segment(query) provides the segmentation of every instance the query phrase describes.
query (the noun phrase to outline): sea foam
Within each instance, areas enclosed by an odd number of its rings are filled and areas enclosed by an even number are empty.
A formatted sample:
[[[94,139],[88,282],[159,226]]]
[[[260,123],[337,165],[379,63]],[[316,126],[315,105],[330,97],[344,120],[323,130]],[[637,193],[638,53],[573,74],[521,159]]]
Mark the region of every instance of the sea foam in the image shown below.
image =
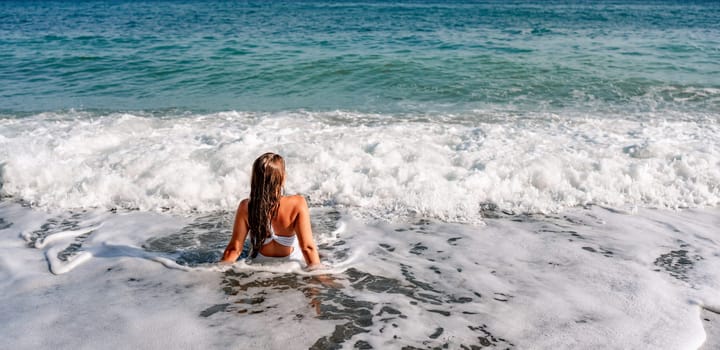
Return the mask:
[[[314,113],[301,111],[267,114],[234,112],[158,117],[128,114],[47,113],[24,118],[0,119],[0,158],[3,194],[38,206],[61,209],[84,208],[118,208],[205,212],[230,209],[248,193],[251,162],[265,151],[275,151],[285,156],[288,169],[287,192],[307,195],[312,204],[345,207],[375,218],[414,214],[450,220],[475,221],[487,207],[517,212],[547,212],[580,205],[594,204],[627,209],[642,207],[679,208],[717,205],[720,197],[720,128],[714,119],[690,122],[655,119],[563,118],[553,115],[539,115],[532,118],[484,119],[483,115],[439,123],[430,118],[408,118],[345,112]]]
[[[1,202],[0,213],[6,223],[0,230],[1,321],[9,347],[95,347],[105,343],[117,348],[157,347],[164,343],[182,347],[208,347],[244,344],[273,349],[291,340],[297,348],[355,347],[366,342],[375,348],[413,346],[458,348],[471,345],[548,349],[583,347],[650,349],[660,348],[697,349],[707,337],[700,316],[704,310],[717,310],[720,284],[716,209],[676,211],[639,209],[637,215],[628,215],[597,207],[565,210],[558,215],[521,215],[486,219],[486,225],[455,224],[423,219],[404,223],[366,222],[329,210],[312,210],[314,231],[324,263],[332,267],[325,276],[315,276],[288,262],[266,265],[241,261],[231,267],[214,265],[222,250],[215,243],[226,244],[231,224],[218,215],[212,219],[136,211],[40,211],[9,202]],[[198,259],[207,247],[214,247],[212,264]],[[267,332],[268,322],[284,330],[281,338]],[[87,331],[83,337],[74,336],[78,326]]]

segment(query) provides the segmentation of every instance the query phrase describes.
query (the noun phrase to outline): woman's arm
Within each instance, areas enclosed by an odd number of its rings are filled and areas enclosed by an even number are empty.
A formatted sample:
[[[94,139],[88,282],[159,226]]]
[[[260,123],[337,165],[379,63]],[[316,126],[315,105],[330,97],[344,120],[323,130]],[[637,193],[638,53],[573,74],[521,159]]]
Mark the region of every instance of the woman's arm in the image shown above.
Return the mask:
[[[248,216],[248,211],[247,198],[240,203],[236,212],[232,236],[223,254],[221,262],[224,263],[234,263],[238,258],[242,252],[244,242],[248,232],[247,220]]]
[[[296,207],[298,211],[296,225],[296,233],[298,238],[300,249],[309,268],[320,266],[320,260],[317,248],[313,239],[308,206],[304,196],[299,196],[299,201]]]

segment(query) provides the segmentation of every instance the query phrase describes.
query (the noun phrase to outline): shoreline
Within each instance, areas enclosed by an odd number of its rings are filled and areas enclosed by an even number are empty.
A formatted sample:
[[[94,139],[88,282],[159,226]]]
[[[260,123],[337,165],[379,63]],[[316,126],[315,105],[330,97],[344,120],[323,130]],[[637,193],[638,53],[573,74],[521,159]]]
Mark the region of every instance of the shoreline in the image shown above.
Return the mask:
[[[235,336],[265,346],[278,345],[277,340],[257,336],[258,325],[273,322],[293,330],[287,334],[306,346],[336,344],[382,347],[393,346],[453,346],[485,344],[514,348],[534,347],[543,349],[575,347],[691,348],[712,349],[718,345],[718,314],[702,309],[697,323],[697,307],[686,300],[697,300],[713,306],[716,266],[714,225],[719,210],[689,210],[682,212],[642,209],[636,214],[625,214],[598,207],[568,210],[552,215],[491,217],[481,226],[417,219],[406,222],[365,222],[334,210],[313,209],[313,228],[322,256],[333,268],[331,284],[304,274],[299,264],[266,265],[240,262],[227,271],[213,264],[228,239],[231,222],[225,213],[180,218],[167,214],[143,212],[73,212],[47,213],[5,202],[0,204],[0,214],[5,224],[0,230],[0,275],[7,277],[0,288],[3,315],[0,322],[6,330],[27,329],[37,324],[49,326],[48,332],[33,334],[38,340],[10,339],[14,345],[71,344],[65,334],[74,335],[78,321],[97,331],[86,340],[98,345],[111,331],[116,342],[132,336],[135,342],[150,341],[151,333],[128,325],[145,323],[146,310],[155,310],[154,320],[171,328],[174,323],[194,324],[200,337],[179,336],[178,341],[188,344],[232,344]],[[26,313],[43,298],[72,303],[41,314]],[[53,275],[47,265],[67,267],[62,275]],[[108,303],[115,305],[100,314],[92,309]],[[91,325],[111,322],[115,325],[103,330]],[[102,291],[113,285],[112,302]],[[166,331],[163,339],[175,338],[174,331]],[[183,272],[162,261],[183,265]],[[51,323],[57,317],[74,320]],[[615,339],[606,338],[607,332],[616,333]],[[83,256],[91,257],[74,265]]]

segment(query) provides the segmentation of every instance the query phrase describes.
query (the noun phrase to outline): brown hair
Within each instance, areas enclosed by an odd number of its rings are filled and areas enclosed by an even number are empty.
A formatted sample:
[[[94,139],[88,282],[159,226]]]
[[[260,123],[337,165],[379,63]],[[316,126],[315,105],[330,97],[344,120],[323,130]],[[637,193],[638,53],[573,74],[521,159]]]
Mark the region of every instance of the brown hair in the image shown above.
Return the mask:
[[[271,221],[277,214],[282,193],[282,188],[285,178],[285,164],[283,158],[279,155],[274,153],[268,152],[257,158],[253,164],[251,182],[251,189],[248,207],[249,214],[248,221],[252,248],[250,254],[252,258],[256,257],[263,243],[270,235],[271,225]]]

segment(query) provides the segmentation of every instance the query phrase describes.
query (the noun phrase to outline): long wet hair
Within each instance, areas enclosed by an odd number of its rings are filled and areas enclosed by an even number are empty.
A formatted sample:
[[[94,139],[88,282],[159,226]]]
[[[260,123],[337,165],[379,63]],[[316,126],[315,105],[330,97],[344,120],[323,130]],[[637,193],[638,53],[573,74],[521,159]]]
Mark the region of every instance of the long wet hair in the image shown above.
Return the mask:
[[[285,178],[285,165],[284,160],[280,155],[268,152],[257,158],[253,164],[251,182],[251,188],[248,206],[249,213],[248,220],[252,249],[250,254],[252,258],[256,257],[265,240],[270,237],[271,227],[271,221],[277,214],[282,193],[282,188]]]

